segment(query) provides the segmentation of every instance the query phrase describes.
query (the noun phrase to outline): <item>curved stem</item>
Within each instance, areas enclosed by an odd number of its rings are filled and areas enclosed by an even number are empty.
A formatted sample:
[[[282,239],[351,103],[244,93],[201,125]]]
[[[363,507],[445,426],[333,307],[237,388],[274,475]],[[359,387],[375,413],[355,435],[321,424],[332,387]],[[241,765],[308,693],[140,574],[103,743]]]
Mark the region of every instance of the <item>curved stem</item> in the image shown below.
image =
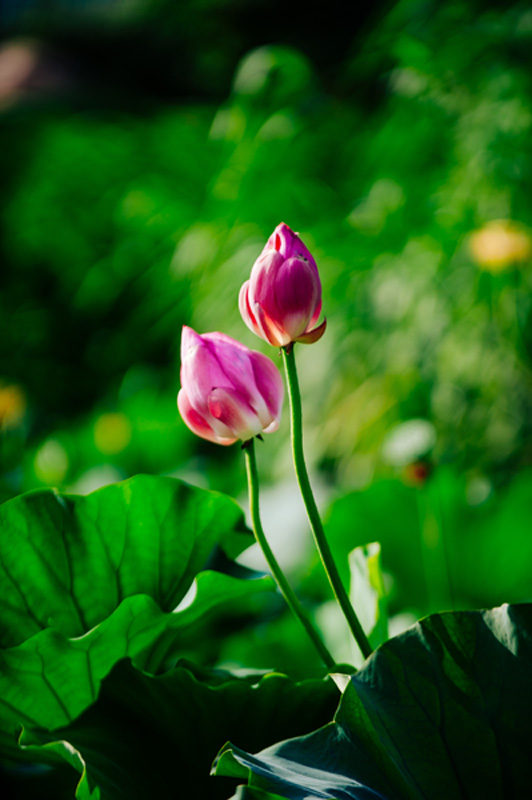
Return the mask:
[[[251,516],[254,535],[265,557],[274,578],[289,607],[302,624],[327,668],[331,669],[335,667],[335,662],[312,623],[307,612],[294,593],[287,581],[281,568],[268,543],[262,527],[259,508],[259,485],[254,446],[254,440],[252,439],[244,443],[243,447],[245,454]]]
[[[281,348],[287,379],[291,418],[291,429],[292,449],[296,475],[304,502],[312,531],[320,557],[335,596],[343,612],[352,633],[364,657],[367,658],[372,652],[372,648],[354,610],[344,587],[326,537],[310,483],[303,450],[303,438],[301,398],[295,361],[293,345]]]

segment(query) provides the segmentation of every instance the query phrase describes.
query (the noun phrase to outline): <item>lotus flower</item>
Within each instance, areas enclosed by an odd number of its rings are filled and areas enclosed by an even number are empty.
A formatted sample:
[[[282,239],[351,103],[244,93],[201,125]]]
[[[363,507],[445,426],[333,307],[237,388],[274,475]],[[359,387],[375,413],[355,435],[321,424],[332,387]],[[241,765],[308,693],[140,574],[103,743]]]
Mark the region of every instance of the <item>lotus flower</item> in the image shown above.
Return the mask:
[[[317,267],[314,259],[297,234],[292,231],[288,225],[281,223],[274,231],[252,269],[250,279],[243,284],[239,298],[239,308],[245,323],[253,332],[275,346],[282,347],[296,341],[311,343],[317,341],[325,332],[326,320],[317,326],[321,311],[321,285]]]
[[[275,431],[279,426],[284,389],[280,373],[271,360],[259,352],[250,350],[242,344],[226,335],[216,332],[201,335],[184,325],[181,344],[181,388],[177,400],[179,410],[187,426],[200,437],[224,445],[229,445],[240,439],[246,441],[263,432],[268,433]]]

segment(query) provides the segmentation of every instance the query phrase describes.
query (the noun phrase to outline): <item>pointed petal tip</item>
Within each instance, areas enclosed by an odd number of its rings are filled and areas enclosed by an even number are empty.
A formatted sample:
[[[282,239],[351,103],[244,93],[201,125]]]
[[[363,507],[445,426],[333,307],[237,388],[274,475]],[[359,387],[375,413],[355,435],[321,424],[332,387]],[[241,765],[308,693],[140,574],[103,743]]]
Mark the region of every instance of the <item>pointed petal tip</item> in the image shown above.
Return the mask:
[[[282,233],[288,233],[292,234],[294,233],[288,224],[284,223],[285,222],[280,222],[277,226],[274,232]]]
[[[181,348],[181,352],[183,353],[195,344],[199,344],[199,341],[201,341],[201,336],[195,332],[192,328],[186,325],[182,325]]]

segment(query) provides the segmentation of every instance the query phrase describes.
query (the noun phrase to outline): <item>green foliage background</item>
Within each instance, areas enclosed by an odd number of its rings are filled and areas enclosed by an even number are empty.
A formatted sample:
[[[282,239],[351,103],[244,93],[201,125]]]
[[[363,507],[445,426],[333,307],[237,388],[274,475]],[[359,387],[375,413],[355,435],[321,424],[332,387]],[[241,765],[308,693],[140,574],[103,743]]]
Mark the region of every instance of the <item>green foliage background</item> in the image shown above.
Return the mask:
[[[193,437],[176,413],[181,326],[223,331],[276,359],[276,353],[247,330],[237,310],[238,291],[270,232],[282,220],[300,233],[320,268],[327,333],[318,344],[297,349],[304,405],[306,450],[338,567],[375,646],[429,612],[531,602],[532,286],[532,13],[526,2],[381,0],[350,23],[340,0],[303,10],[277,0],[144,0],[95,2],[6,0],[0,11],[0,503],[0,781],[15,796],[105,798],[174,792],[175,773],[188,797],[228,797],[236,782],[207,776],[210,762],[230,737],[217,771],[251,783],[234,797],[306,797],[309,762],[329,796],[362,779],[390,794],[418,797],[418,784],[453,793],[456,781],[518,796],[529,785],[527,684],[530,658],[530,606],[433,616],[387,643],[352,680],[332,721],[339,695],[267,577],[233,562],[251,540],[233,500],[186,484],[225,492],[246,506],[244,466],[240,447],[222,448]],[[267,533],[337,659],[359,664],[299,516],[285,415],[279,432],[258,447]],[[436,744],[430,769],[418,764],[413,735]],[[407,744],[394,757],[387,737]],[[379,686],[379,704],[363,703]]]

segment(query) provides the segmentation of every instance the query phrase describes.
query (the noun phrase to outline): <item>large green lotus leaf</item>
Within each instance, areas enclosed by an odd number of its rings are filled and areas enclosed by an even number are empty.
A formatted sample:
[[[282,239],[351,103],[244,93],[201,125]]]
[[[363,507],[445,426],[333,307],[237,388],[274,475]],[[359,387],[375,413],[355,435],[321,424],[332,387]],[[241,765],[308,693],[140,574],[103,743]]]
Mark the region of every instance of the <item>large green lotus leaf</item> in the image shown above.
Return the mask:
[[[67,496],[51,490],[33,492],[14,498],[0,506],[0,647],[15,646],[44,628],[52,628],[72,637],[81,636],[111,614],[125,598],[137,594],[146,594],[152,597],[164,611],[172,611],[184,596],[197,573],[204,568],[217,543],[225,540],[234,553],[245,529],[242,512],[233,500],[223,495],[195,488],[171,478],[137,476],[124,482],[108,486],[86,496]]]
[[[255,756],[229,745],[221,751],[216,774],[250,777],[250,785],[295,800],[315,798],[384,798],[388,800],[454,799],[530,798],[532,783],[532,604],[526,604],[479,612],[451,612],[431,616],[380,647],[349,682],[333,722],[310,735],[277,744]]]
[[[20,741],[36,760],[60,754],[82,774],[77,796],[83,800],[100,797],[104,800],[143,800],[150,797],[182,797],[188,800],[210,798],[224,800],[234,791],[235,783],[214,778],[209,775],[211,763],[222,744],[229,738],[236,738],[254,749],[266,746],[283,737],[299,735],[330,719],[338,703],[339,693],[331,679],[313,680],[296,683],[284,675],[276,674],[238,678],[229,673],[206,670],[184,661],[163,675],[149,675],[133,667],[129,661],[118,663],[103,682],[97,701],[71,724],[53,731],[25,731]]]
[[[164,613],[150,596],[142,595],[126,598],[108,618],[82,637],[70,638],[53,628],[42,631],[16,647],[0,650],[0,749],[5,757],[20,758],[21,754],[16,745],[16,739],[22,725],[52,728],[69,723],[96,699],[101,682],[117,661],[128,656],[141,668],[155,672],[175,663],[183,637],[192,629],[201,632],[201,626],[206,619],[223,611],[229,602],[244,602],[252,595],[274,589],[273,581],[267,576],[253,580],[242,580],[214,572],[202,572],[197,579],[197,593],[190,605],[173,613]]]

